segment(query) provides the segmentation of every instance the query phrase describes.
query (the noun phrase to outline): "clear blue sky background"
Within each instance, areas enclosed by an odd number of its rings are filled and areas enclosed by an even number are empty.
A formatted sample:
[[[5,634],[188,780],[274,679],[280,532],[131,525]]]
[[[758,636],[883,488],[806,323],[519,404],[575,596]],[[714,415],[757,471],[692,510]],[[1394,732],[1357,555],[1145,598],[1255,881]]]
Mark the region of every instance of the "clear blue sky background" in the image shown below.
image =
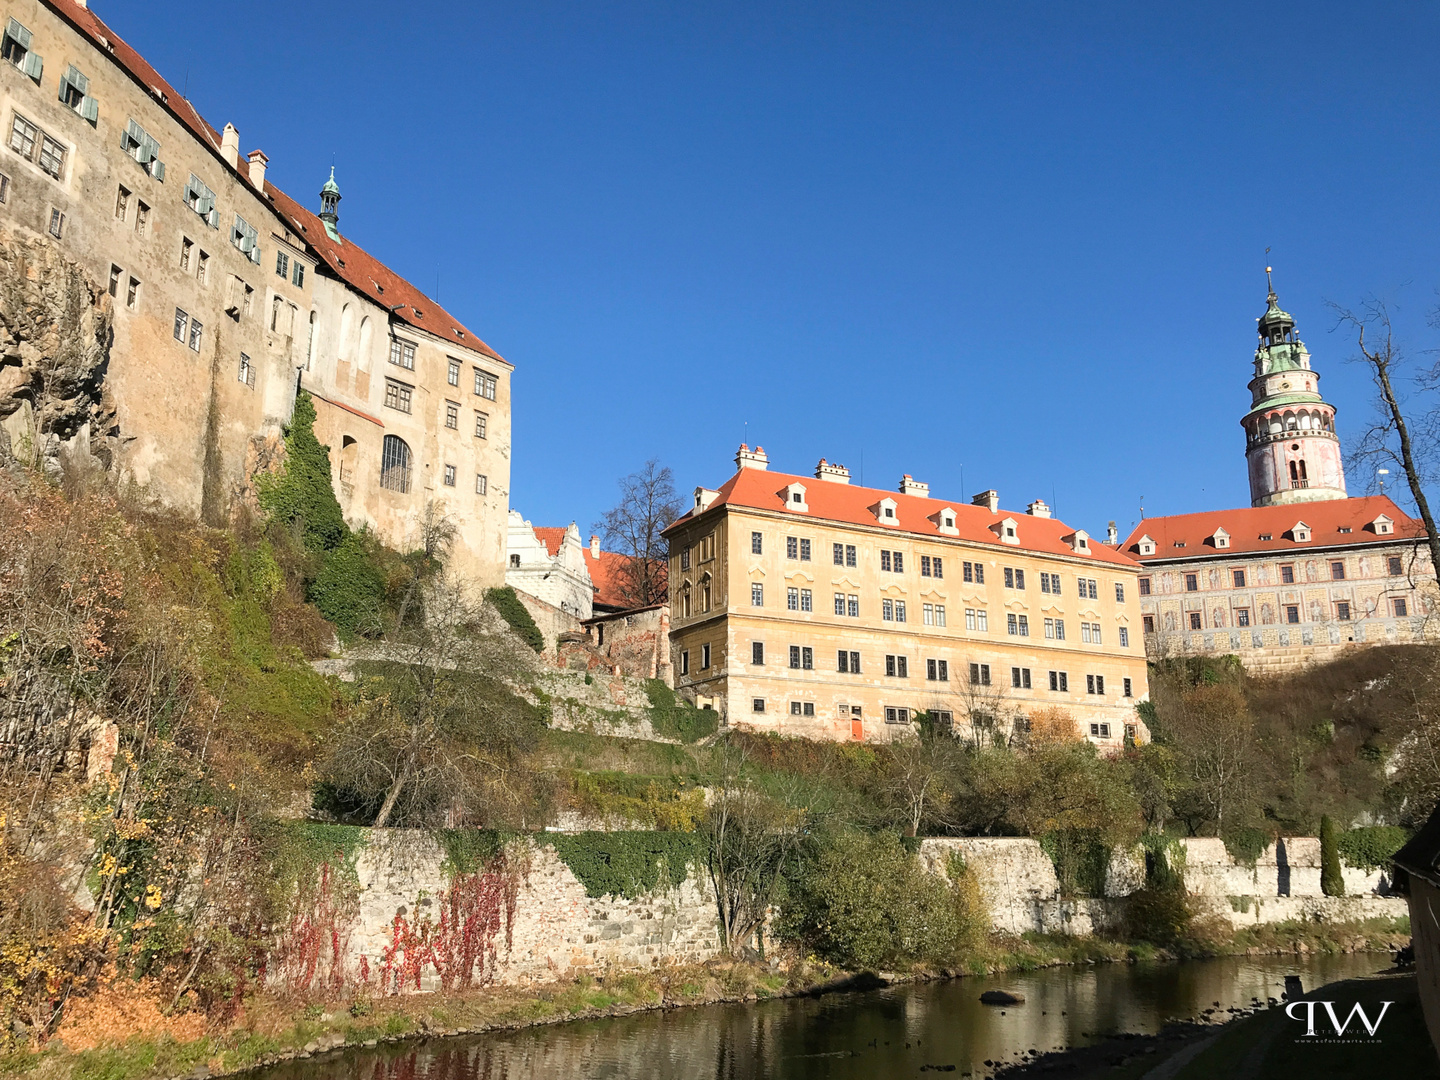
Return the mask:
[[[591,523],[614,499],[615,479],[653,455],[673,467],[680,491],[724,481],[741,439],[765,445],[774,468],[807,473],[822,455],[887,488],[908,471],[948,499],[994,486],[1011,509],[1052,494],[1062,518],[1095,532],[1151,514],[1248,504],[1241,429],[1269,245],[1282,304],[1296,316],[1346,438],[1370,415],[1370,389],[1323,305],[1376,293],[1400,304],[1400,329],[1416,353],[1436,341],[1424,318],[1435,300],[1440,206],[1440,6],[1429,4],[751,4],[344,3],[212,2],[198,21],[193,0],[94,0],[94,9],[188,94],[213,124],[236,123],[244,150],[265,149],[273,181],[311,205],[333,159],[343,194],[341,229],[438,298],[515,365],[512,505],[540,524]]]

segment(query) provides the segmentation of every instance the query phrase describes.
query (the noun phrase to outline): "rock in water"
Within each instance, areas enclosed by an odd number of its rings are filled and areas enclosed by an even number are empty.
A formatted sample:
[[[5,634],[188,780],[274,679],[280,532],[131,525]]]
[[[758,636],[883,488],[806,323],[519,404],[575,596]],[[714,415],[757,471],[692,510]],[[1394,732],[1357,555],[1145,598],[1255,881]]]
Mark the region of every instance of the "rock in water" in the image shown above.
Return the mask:
[[[980,996],[981,1003],[989,1005],[1017,1005],[1026,1002],[1023,994],[999,990],[984,991]]]

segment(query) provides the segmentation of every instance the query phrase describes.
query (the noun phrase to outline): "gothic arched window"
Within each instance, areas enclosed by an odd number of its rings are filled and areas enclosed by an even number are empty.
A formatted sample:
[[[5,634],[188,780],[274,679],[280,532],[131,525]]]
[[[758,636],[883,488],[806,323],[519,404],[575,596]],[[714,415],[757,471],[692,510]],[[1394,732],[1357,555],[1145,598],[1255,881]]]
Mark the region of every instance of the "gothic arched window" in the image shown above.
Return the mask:
[[[398,436],[386,435],[383,441],[380,483],[383,488],[407,494],[411,488],[411,451],[406,442]]]

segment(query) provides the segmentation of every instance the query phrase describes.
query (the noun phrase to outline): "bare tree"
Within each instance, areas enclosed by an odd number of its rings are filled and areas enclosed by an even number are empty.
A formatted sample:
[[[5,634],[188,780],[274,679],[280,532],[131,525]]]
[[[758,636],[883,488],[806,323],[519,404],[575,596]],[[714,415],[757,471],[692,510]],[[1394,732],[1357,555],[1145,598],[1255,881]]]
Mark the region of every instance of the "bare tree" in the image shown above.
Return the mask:
[[[952,732],[952,725],[940,725],[933,718],[934,713],[916,713],[916,733],[912,738],[906,733],[890,741],[880,780],[882,794],[891,812],[902,826],[907,836],[917,836],[922,826],[929,824],[950,824],[948,813],[952,795],[951,788],[959,757],[964,751]]]
[[[1356,336],[1359,355],[1351,360],[1366,366],[1376,389],[1376,416],[1350,454],[1353,469],[1385,463],[1397,466],[1406,480],[1426,530],[1433,570],[1440,571],[1440,539],[1425,491],[1425,483],[1433,466],[1440,438],[1440,415],[1434,407],[1417,419],[1406,416],[1406,398],[1397,382],[1410,382],[1420,393],[1433,392],[1440,384],[1440,363],[1416,379],[1405,374],[1403,351],[1396,340],[1388,306],[1382,300],[1367,300],[1358,312],[1331,304],[1340,325],[1350,327]]]
[[[607,547],[626,557],[619,574],[619,589],[626,602],[638,607],[665,602],[667,595],[668,544],[661,534],[682,513],[682,504],[676,493],[671,470],[652,457],[637,471],[619,480],[621,499],[594,527],[601,535]]]

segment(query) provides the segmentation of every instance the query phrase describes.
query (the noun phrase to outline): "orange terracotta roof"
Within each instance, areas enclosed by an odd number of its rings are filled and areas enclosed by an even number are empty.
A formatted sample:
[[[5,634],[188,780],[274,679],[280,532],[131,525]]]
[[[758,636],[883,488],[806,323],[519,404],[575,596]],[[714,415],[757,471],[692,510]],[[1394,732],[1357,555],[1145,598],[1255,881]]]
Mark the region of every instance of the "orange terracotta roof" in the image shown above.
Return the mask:
[[[584,552],[587,569],[595,586],[594,605],[615,609],[629,609],[632,603],[623,595],[624,571],[631,557],[618,553],[601,551],[597,559],[589,547],[585,547]]]
[[[719,489],[719,494],[707,511],[727,505],[787,513],[784,494],[788,484],[804,484],[807,512],[788,512],[797,522],[809,519],[847,523],[903,534],[964,541],[992,546],[999,552],[1010,548],[1134,568],[1135,561],[1092,537],[1088,545],[1088,555],[1076,552],[1064,538],[1078,531],[1059,519],[1036,517],[1026,513],[1001,510],[997,513],[963,500],[954,502],[758,469],[741,469]],[[887,497],[896,503],[896,526],[880,526],[874,508]],[[1003,544],[996,529],[1007,517],[1015,520],[1018,544]],[[940,532],[939,512],[947,507],[954,512],[956,535]],[[669,529],[696,516],[693,508]]]
[[[568,529],[564,527],[533,527],[534,534],[546,547],[548,553],[552,558],[558,555]]]
[[[338,278],[384,307],[395,309],[395,318],[436,335],[454,345],[475,350],[498,360],[502,359],[478,337],[421,291],[346,238],[340,243],[331,240],[318,218],[266,180],[265,192],[277,213],[295,227],[310,247]],[[114,60],[151,95],[153,100],[209,147],[222,167],[231,168],[221,155],[221,133],[202,118],[190,102],[88,8],[70,0],[45,0],[46,5]],[[249,166],[243,155],[233,171],[249,182]]]
[[[1423,523],[1409,516],[1388,497],[1379,495],[1266,507],[1248,507],[1142,519],[1121,548],[1142,563],[1268,552],[1280,553],[1417,539],[1425,536]],[[1378,535],[1370,524],[1383,514],[1393,520],[1393,534]],[[1294,540],[1289,531],[1300,521],[1310,528],[1311,538],[1307,543]],[[1155,555],[1139,556],[1139,541],[1146,535],[1156,543]],[[1219,528],[1228,533],[1229,546],[1217,549],[1213,538]]]

